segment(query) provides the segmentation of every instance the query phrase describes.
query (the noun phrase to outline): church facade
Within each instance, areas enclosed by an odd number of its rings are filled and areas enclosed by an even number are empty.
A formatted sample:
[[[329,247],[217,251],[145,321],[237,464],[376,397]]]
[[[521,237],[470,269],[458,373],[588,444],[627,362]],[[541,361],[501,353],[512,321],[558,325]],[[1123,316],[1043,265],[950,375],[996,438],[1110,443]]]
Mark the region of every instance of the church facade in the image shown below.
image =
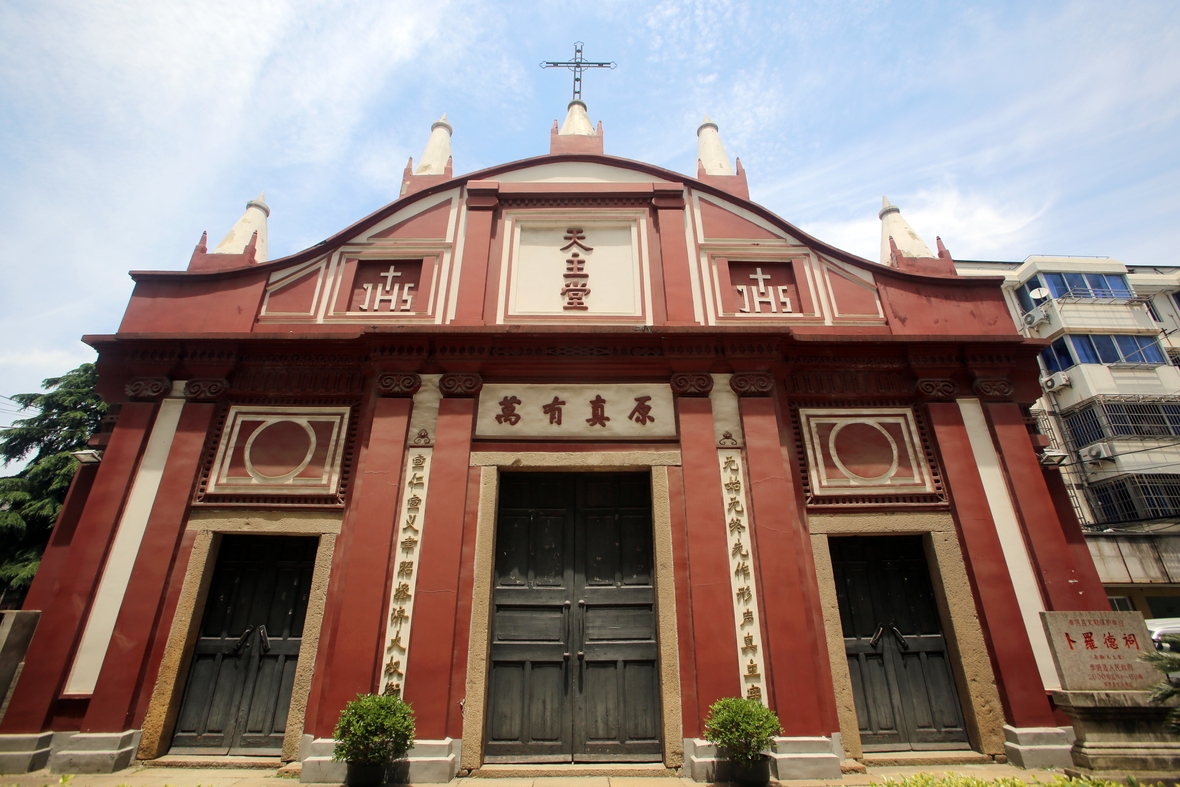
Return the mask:
[[[258,755],[303,762],[302,781],[340,781],[330,742],[340,708],[360,692],[398,693],[414,706],[418,733],[409,773],[416,782],[528,763],[570,770],[602,762],[717,779],[717,753],[700,738],[708,707],[720,697],[748,697],[776,710],[784,728],[772,756],[778,779],[839,775],[842,761],[876,751],[953,750],[1032,765],[1069,763],[1069,735],[1047,692],[1059,686],[1039,612],[1110,609],[1057,470],[1041,466],[1028,408],[1041,395],[1035,358],[1045,344],[1016,333],[997,277],[958,276],[948,251],[928,252],[892,205],[881,212],[889,265],[867,261],[812,238],[750,200],[744,170],[730,165],[714,123],[701,125],[696,177],[604,154],[603,133],[575,100],[562,127],[554,123],[549,154],[457,177],[451,172],[449,124],[436,122],[419,168],[407,167],[400,198],[314,247],[278,260],[266,259],[266,205],[261,196],[212,253],[203,238],[185,271],[134,271],[135,289],[118,332],[85,338],[99,352],[100,392],[113,408],[78,474],[25,606],[42,614],[0,726],[0,761],[5,769],[112,770],[166,755]]]

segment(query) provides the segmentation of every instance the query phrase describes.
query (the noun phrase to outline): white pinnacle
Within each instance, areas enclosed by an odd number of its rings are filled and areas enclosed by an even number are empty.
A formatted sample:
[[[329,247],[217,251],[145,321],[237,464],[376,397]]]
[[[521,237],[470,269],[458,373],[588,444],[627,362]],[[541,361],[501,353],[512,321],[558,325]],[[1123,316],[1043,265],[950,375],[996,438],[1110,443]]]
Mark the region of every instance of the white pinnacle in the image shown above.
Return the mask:
[[[698,158],[706,175],[735,175],[730,163],[719,134],[718,127],[706,114],[703,121],[697,130],[698,140]]]
[[[453,128],[448,124],[445,112],[440,119],[432,124],[430,137],[426,146],[419,165],[415,171],[416,175],[439,174],[444,174],[447,163],[451,156],[451,149],[450,140]]]
[[[567,116],[559,131],[559,136],[595,136],[596,132],[588,116],[586,105],[579,99],[574,99],[568,106]]]
[[[881,263],[888,265],[891,261],[891,250],[889,240],[891,236],[900,254],[906,257],[924,257],[931,258],[935,256],[927,246],[901,215],[899,208],[893,205],[883,195],[882,200],[883,206],[879,214],[881,221]]]
[[[254,233],[258,233],[255,251],[255,261],[260,263],[267,261],[267,221],[270,211],[264,200],[264,191],[256,199],[248,202],[244,213],[214,250],[213,254],[239,254],[245,251]]]

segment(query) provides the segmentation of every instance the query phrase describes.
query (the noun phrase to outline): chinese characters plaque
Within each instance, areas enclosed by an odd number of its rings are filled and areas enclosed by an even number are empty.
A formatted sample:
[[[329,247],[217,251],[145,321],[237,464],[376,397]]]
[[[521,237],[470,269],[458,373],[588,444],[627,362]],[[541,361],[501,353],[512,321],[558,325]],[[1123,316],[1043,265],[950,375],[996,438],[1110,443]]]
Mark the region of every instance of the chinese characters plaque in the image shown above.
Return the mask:
[[[560,385],[485,384],[481,390],[476,428],[477,437],[504,439],[526,438],[530,439],[579,440],[625,439],[630,440],[667,439],[676,437],[676,422],[671,388],[665,383],[646,384]]]
[[[1042,622],[1049,640],[1063,691],[1148,691],[1159,681],[1159,673],[1150,665],[1140,660],[1140,655],[1153,649],[1152,641],[1140,612],[1069,611],[1065,612],[1041,612]]]

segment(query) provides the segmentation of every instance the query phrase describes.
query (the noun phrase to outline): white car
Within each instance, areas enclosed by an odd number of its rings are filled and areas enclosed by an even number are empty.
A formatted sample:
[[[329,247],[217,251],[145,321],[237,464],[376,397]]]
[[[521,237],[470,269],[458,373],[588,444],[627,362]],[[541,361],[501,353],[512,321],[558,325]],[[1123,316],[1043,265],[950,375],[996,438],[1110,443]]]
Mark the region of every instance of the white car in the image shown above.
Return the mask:
[[[1162,637],[1165,635],[1180,635],[1180,618],[1153,618],[1151,619],[1146,619],[1145,623],[1152,637],[1153,642],[1157,650],[1163,649]]]

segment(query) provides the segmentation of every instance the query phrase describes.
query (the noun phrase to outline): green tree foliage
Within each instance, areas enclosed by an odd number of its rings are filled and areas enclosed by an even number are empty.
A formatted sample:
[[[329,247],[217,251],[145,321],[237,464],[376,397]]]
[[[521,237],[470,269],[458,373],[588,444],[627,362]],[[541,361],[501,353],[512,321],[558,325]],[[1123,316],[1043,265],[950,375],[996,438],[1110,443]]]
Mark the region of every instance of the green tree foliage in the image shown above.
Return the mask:
[[[43,380],[44,393],[17,394],[9,399],[25,410],[35,411],[30,417],[15,420],[12,426],[0,431],[0,461],[15,462],[33,456],[26,467],[15,476],[0,478],[0,597],[11,602],[13,595],[22,596],[31,583],[78,463],[69,453],[84,447],[90,435],[97,431],[107,407],[95,391],[97,376],[94,364],[86,363],[62,376]]]

